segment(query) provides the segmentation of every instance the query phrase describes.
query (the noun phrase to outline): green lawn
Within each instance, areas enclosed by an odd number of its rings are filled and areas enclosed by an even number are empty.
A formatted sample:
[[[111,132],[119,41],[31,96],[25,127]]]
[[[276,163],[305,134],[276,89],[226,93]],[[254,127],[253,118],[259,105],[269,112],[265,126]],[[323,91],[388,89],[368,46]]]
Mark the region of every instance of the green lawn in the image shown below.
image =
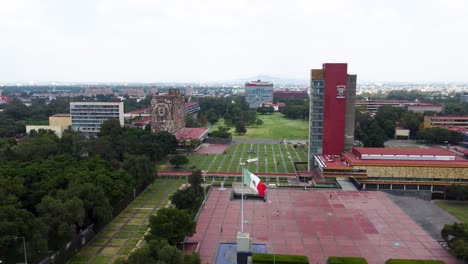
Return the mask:
[[[125,209],[116,217],[87,245],[73,257],[67,263],[99,263],[112,263],[114,259],[128,254],[139,240],[143,238],[144,234],[148,227],[147,220],[155,209],[163,207],[167,204],[169,196],[179,188],[181,184],[186,182],[184,180],[158,179],[143,192]]]
[[[304,119],[290,119],[286,118],[280,113],[276,113],[269,115],[258,115],[256,116],[264,122],[264,125],[253,127],[247,127],[247,133],[244,135],[238,135],[234,133],[234,128],[231,129],[234,138],[267,138],[290,139],[307,139],[309,130],[308,120]],[[218,125],[224,125],[224,121],[221,119],[218,123],[211,126],[210,131],[217,130]]]
[[[468,223],[468,202],[448,201],[437,201],[436,204],[443,209],[461,221],[465,223]]]
[[[307,151],[305,145],[297,145],[296,148],[291,144],[257,144],[235,143],[228,148],[225,154],[198,154],[194,153],[189,155],[189,164],[183,165],[183,169],[196,168],[210,172],[240,172],[241,169],[239,163],[240,159],[245,160],[249,158],[258,158],[258,162],[249,164],[247,168],[252,172],[265,173],[295,173],[293,162],[307,162]],[[135,206],[139,208],[144,200],[143,197],[140,201],[136,200]],[[249,153],[251,146],[255,151],[255,153]]]

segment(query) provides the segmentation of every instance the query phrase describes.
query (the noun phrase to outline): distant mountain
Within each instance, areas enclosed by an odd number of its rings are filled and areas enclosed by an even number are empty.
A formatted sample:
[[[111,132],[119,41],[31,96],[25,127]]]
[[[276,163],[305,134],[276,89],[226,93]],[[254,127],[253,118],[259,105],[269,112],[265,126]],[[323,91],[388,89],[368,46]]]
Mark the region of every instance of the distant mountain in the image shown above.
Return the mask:
[[[227,82],[230,82],[238,84],[243,84],[246,82],[259,80],[264,81],[271,82],[274,84],[279,84],[288,85],[286,84],[293,85],[307,85],[309,80],[303,79],[285,78],[266,75],[258,75],[256,76],[251,76],[253,77],[235,79]]]

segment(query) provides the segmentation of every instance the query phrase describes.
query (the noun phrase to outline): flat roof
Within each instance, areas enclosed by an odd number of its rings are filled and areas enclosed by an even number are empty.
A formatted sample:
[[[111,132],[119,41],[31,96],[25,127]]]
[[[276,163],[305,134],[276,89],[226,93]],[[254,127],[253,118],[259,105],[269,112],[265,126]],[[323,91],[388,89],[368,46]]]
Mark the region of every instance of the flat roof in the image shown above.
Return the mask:
[[[421,155],[442,156],[454,156],[454,154],[446,150],[439,148],[374,148],[354,147],[353,151],[360,155],[366,154],[369,155]]]
[[[145,123],[151,121],[152,116],[151,118],[151,116],[148,116],[137,120],[135,120],[131,123]]]
[[[191,106],[199,104],[198,102],[188,102],[184,104],[184,107],[187,108]]]
[[[55,114],[50,117],[70,117],[70,114]]]
[[[383,100],[377,99],[379,100],[374,100],[370,99],[372,100],[356,100],[356,103],[394,103],[405,104],[410,102],[407,100]]]
[[[367,165],[374,166],[381,166],[404,167],[459,167],[468,168],[468,160],[457,157],[453,160],[407,160],[391,159],[387,160],[383,159],[360,159],[356,156],[351,153],[347,153],[343,155],[349,163],[354,166],[363,166]]]
[[[178,134],[177,132],[176,138],[177,140],[184,139],[199,139],[204,136],[204,134],[208,133],[209,128],[183,128]]]
[[[428,107],[434,107],[432,106],[442,107],[442,105],[438,104],[422,103],[410,103],[406,105],[409,106],[413,106]]]
[[[468,119],[468,116],[425,116],[428,117],[431,119]]]
[[[352,167],[345,164],[344,160],[341,160],[341,156],[340,158],[335,158],[331,156],[316,155],[315,158],[319,160],[319,161],[323,166],[324,168],[331,169],[351,170],[353,168]]]
[[[146,107],[146,108],[139,109],[128,112],[125,114],[140,114],[145,113],[149,111],[150,111],[151,108],[150,107]]]

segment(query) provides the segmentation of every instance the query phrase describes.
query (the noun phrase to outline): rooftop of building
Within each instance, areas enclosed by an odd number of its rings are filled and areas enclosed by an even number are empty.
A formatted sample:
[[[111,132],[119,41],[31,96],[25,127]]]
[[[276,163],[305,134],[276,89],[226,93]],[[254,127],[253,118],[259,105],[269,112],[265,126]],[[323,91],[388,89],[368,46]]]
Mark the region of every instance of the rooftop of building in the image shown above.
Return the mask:
[[[319,160],[323,167],[329,169],[348,170],[352,169],[352,166],[392,166],[397,167],[401,166],[422,167],[459,167],[468,168],[468,160],[459,157],[447,150],[440,148],[360,148],[353,148],[353,151],[341,155],[316,155],[316,160]]]
[[[149,112],[151,109],[151,107],[147,107],[145,108],[139,109],[127,112],[126,114],[141,114]]]
[[[177,132],[176,138],[177,140],[186,139],[199,139],[203,137],[204,135],[204,134],[208,133],[209,128],[188,128],[184,127],[178,134]]]
[[[378,100],[371,99],[368,99],[364,100],[356,100],[356,103],[368,104],[371,103],[396,103],[405,104],[410,102],[407,100],[386,100],[376,99]]]
[[[282,90],[278,90],[273,92],[275,94],[307,94],[307,91],[306,90],[300,91],[296,91]]]
[[[63,114],[57,113],[59,114],[55,114],[50,117],[70,117],[70,114]]]
[[[431,119],[468,119],[468,116],[426,116],[424,117],[429,117]]]
[[[439,156],[453,156],[453,153],[443,149],[437,148],[375,148],[355,147],[352,152],[358,155],[415,155]]]
[[[273,83],[269,82],[266,82],[259,80],[255,81],[253,81],[247,82],[245,84],[245,86],[273,86]]]
[[[122,104],[123,106],[123,102],[121,101],[117,101],[113,102],[70,102],[70,105],[117,105]]]
[[[411,106],[427,107],[432,107],[436,106],[438,107],[442,107],[442,105],[438,104],[425,103],[415,102],[411,102],[406,105]]]
[[[199,104],[198,102],[189,102],[185,103],[184,107],[186,108]]]
[[[144,117],[140,119],[136,120],[135,120],[131,123],[145,123],[150,122],[152,117],[150,116],[146,116],[148,117]]]

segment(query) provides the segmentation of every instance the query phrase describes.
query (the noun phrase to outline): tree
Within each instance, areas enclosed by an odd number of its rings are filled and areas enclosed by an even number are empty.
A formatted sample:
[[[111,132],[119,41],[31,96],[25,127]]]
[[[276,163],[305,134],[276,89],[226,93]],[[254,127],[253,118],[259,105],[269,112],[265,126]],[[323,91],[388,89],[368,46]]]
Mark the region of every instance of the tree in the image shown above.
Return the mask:
[[[181,165],[187,164],[189,163],[189,159],[184,155],[180,154],[176,154],[178,155],[174,155],[170,160],[170,163],[176,167],[174,168],[180,168]]]
[[[247,131],[245,124],[242,122],[240,122],[236,124],[235,128],[235,132],[240,135],[241,134],[245,134]]]
[[[131,155],[127,154],[124,161],[123,168],[132,176],[135,181],[137,185],[144,184],[148,184],[154,181],[154,180],[157,175],[154,167],[150,159],[146,156],[140,155],[142,156]]]
[[[172,204],[173,204],[179,209],[184,210],[184,209],[189,211],[193,214],[195,214],[202,203],[203,201],[203,192],[202,187],[195,188],[193,187],[187,187],[189,188],[179,190],[174,193],[170,198]]]
[[[41,203],[37,205],[37,211],[42,221],[48,226],[49,232],[48,237],[52,238],[50,248],[57,249],[64,243],[73,238],[80,226],[83,225],[85,214],[82,201],[76,197],[66,200],[58,200],[46,195],[42,200]]]
[[[263,120],[262,120],[258,118],[257,118],[255,122],[256,125],[259,126],[263,125],[264,124]]]
[[[185,127],[199,127],[199,126],[196,119],[192,116],[190,115],[185,117]]]
[[[400,122],[400,124],[402,127],[410,130],[410,138],[416,138],[418,130],[420,125],[423,121],[423,116],[420,114],[411,112],[407,112],[402,115]]]
[[[450,248],[452,248],[454,254],[459,258],[464,260],[468,260],[468,225],[464,223],[455,223],[451,225],[450,224],[446,224],[441,231],[441,235],[443,239],[447,241]]]
[[[188,181],[192,187],[196,188],[200,188],[201,186],[202,181],[203,183],[202,173],[199,169],[195,169],[188,178]]]
[[[190,236],[194,234],[196,229],[196,223],[193,219],[191,214],[185,210],[181,210],[174,208],[162,208],[157,211],[157,214],[150,217],[150,232],[153,237],[148,237],[147,241],[153,238],[158,238],[162,239],[167,240],[170,245],[177,245],[183,240],[185,236]]]

